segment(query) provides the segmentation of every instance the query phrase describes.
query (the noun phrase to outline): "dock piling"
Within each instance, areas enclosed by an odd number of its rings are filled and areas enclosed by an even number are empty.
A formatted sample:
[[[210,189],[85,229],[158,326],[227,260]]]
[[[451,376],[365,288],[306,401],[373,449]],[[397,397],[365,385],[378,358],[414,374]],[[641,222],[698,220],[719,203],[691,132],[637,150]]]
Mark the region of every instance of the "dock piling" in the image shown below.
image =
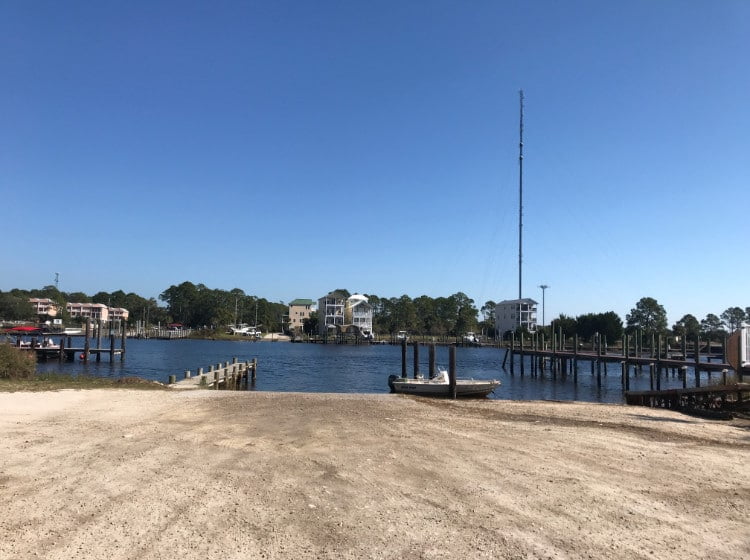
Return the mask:
[[[449,384],[448,388],[449,392],[449,398],[456,400],[457,396],[456,383],[456,346],[449,346]]]
[[[416,380],[419,376],[419,342],[415,340],[413,343],[413,376]]]

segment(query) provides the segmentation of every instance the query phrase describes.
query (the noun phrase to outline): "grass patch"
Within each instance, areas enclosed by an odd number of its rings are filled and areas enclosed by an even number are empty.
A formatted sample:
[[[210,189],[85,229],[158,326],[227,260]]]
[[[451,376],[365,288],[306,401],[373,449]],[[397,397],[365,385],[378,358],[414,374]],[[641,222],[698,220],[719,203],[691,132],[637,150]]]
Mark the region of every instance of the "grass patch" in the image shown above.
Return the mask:
[[[10,379],[11,380],[29,379],[34,377],[36,365],[36,353],[30,350],[23,350],[7,343],[0,343],[0,380]]]
[[[58,373],[36,374],[36,353],[29,350],[22,350],[9,344],[0,343],[0,392],[37,391],[51,391],[65,389],[128,388],[166,390],[166,386],[160,383],[135,377],[112,378],[84,375],[74,375]]]
[[[0,378],[0,392],[10,392],[29,391],[34,392],[73,389],[81,390],[88,389],[115,388],[126,388],[144,390],[169,390],[166,386],[158,382],[134,377],[111,378],[83,375],[73,375],[57,373],[45,373],[29,378],[17,379]]]

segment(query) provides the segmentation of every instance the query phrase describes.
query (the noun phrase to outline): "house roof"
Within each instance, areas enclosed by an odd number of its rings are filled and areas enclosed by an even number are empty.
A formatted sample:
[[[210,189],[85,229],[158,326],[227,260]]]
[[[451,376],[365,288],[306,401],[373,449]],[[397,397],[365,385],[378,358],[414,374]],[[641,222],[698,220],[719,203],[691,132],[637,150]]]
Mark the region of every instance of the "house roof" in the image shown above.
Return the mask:
[[[518,303],[531,304],[538,304],[538,302],[530,298],[524,298],[520,299],[504,300],[499,302],[495,305],[520,304]]]
[[[314,301],[311,299],[307,299],[299,298],[294,300],[289,303],[289,306],[300,306],[313,305]]]
[[[347,297],[343,292],[337,291],[333,291],[322,297],[321,299],[328,298],[343,299],[347,299]]]

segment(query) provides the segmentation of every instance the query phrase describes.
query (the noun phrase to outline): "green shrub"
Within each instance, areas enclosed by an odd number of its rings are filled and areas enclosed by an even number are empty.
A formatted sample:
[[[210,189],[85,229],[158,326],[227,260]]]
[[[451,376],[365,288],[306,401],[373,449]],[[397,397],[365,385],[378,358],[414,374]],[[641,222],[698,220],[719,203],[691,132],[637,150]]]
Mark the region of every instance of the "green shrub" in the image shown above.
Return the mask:
[[[27,350],[22,350],[7,343],[0,343],[0,378],[13,379],[29,379],[34,377],[36,366],[36,356],[35,352]]]

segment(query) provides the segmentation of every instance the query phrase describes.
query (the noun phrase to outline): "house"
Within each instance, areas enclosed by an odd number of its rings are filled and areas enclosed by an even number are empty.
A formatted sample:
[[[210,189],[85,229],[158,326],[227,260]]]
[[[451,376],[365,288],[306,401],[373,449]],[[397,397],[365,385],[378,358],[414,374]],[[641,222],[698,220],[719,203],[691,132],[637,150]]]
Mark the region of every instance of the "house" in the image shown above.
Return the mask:
[[[318,302],[318,324],[319,334],[324,335],[331,333],[335,334],[344,324],[344,313],[346,306],[347,297],[343,292],[334,291],[319,299]]]
[[[310,315],[315,311],[315,302],[310,299],[295,299],[289,303],[288,307],[289,323],[289,329],[292,331],[302,331],[305,319],[309,319]]]
[[[354,331],[366,338],[372,338],[373,334],[373,309],[366,296],[359,294],[354,294],[347,299],[345,313],[345,323],[352,325],[358,330]]]
[[[129,312],[126,308],[121,308],[109,307],[108,310],[109,320],[118,320],[127,321],[129,316]]]
[[[529,298],[523,298],[521,299],[505,300],[496,304],[495,313],[495,319],[496,331],[499,335],[503,335],[509,331],[514,331],[520,327],[525,329],[529,332],[536,332],[537,308],[538,302]]]
[[[346,332],[368,338],[372,338],[373,309],[366,296],[357,294],[347,297],[345,293],[336,291],[328,294],[318,300],[318,325],[320,335],[333,334]]]
[[[29,302],[33,307],[35,313],[39,316],[55,317],[58,313],[59,309],[57,303],[49,298],[29,298]]]

